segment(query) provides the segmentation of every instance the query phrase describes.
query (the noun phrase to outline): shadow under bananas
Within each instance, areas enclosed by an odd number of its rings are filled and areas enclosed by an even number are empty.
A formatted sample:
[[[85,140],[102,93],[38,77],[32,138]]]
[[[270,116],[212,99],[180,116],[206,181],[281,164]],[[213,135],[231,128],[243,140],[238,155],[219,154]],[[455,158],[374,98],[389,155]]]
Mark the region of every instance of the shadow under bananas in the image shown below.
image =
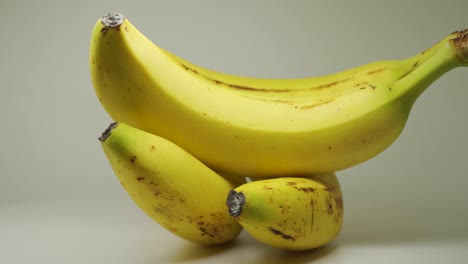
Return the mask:
[[[251,263],[261,264],[282,264],[286,263],[291,264],[295,264],[316,263],[316,261],[323,260],[325,261],[326,257],[332,254],[336,249],[338,245],[335,241],[328,244],[319,248],[309,250],[301,251],[290,251],[282,250],[274,248],[270,248],[266,250],[261,254],[254,258],[256,260]]]
[[[237,246],[239,242],[236,240],[225,244],[219,245],[203,245],[192,243],[187,242],[181,247],[177,249],[177,253],[172,255],[171,261],[178,263],[189,262],[203,259],[223,253],[227,252],[231,250]]]
[[[164,263],[219,263],[217,262],[209,262],[222,259],[222,263],[245,263],[268,264],[278,264],[282,263],[295,264],[302,264],[315,262],[315,260],[322,259],[336,250],[337,244],[333,242],[322,247],[315,249],[303,251],[290,251],[274,248],[263,244],[257,241],[247,233],[243,231],[239,238],[232,242],[226,244],[214,246],[205,246],[189,243],[177,248],[177,250],[171,253],[169,258],[164,260]]]

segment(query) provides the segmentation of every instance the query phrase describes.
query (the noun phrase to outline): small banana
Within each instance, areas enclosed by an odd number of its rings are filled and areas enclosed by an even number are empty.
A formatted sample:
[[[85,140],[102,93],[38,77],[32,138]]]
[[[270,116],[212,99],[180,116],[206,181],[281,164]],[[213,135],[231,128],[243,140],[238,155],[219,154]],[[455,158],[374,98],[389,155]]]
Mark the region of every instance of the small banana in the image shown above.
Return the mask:
[[[226,211],[224,201],[230,190],[236,186],[214,172],[184,150],[164,138],[139,130],[124,123],[112,123],[99,138],[105,153],[115,174],[131,198],[145,213],[162,226],[174,234],[189,241],[202,244],[219,244],[235,240],[242,228]]]
[[[341,189],[335,173],[329,173],[306,178],[284,177],[255,181],[243,184],[230,192],[226,201],[229,213],[234,216],[249,234],[262,243],[278,248],[295,251],[313,249],[324,245],[335,239],[341,230],[343,218],[343,202]]]
[[[378,61],[328,75],[295,79],[265,79],[236,76],[218,72],[195,65],[159,47],[147,38],[120,13],[111,13],[98,20],[92,33],[89,59],[91,76],[97,97],[106,111],[113,119],[166,138],[189,152],[215,171],[242,177],[248,176],[265,178],[298,175],[308,175],[338,171],[366,161],[380,153],[395,141],[403,129],[414,102],[427,87],[451,69],[468,65],[468,30],[454,32],[430,48],[407,59]]]

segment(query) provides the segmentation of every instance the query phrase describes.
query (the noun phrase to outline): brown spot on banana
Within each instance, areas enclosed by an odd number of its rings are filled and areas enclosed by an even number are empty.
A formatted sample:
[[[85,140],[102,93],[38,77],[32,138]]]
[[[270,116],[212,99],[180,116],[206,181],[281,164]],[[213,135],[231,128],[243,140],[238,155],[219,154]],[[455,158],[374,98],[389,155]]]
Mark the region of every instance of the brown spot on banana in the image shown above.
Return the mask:
[[[274,234],[279,236],[284,239],[289,240],[295,241],[296,239],[292,236],[286,234],[279,230],[272,228],[274,227],[269,227],[269,230]]]
[[[209,77],[198,72],[197,70],[193,69],[182,63],[178,63],[186,70],[202,77],[218,85],[221,85],[226,86],[232,88],[243,90],[257,91],[264,92],[288,92],[291,90],[289,89],[279,89],[277,90],[273,89],[269,89],[259,88],[241,85],[239,85],[228,83]]]
[[[184,64],[180,63],[181,66],[186,70],[198,75],[200,75],[196,70],[189,67]],[[202,75],[204,78],[205,76]]]
[[[458,36],[451,40],[450,41],[451,45],[455,48],[455,52],[457,57],[460,61],[464,63],[468,62],[468,29],[464,29],[466,30],[458,31],[452,33]]]
[[[218,85],[222,85],[228,87],[243,90],[262,92],[285,93],[290,92],[293,90],[287,88],[283,89],[273,89],[253,87],[244,85],[240,85],[228,83],[212,78],[202,74],[196,70],[182,63],[178,63],[186,70],[202,77],[213,82]],[[351,80],[353,78],[346,78],[341,80],[335,81],[317,86],[313,86],[315,87],[300,89],[303,90],[318,90],[335,86],[341,83]]]
[[[333,205],[330,198],[329,200],[328,198],[327,203],[327,214],[332,215],[334,211],[333,209]]]
[[[302,191],[306,193],[314,192],[315,190],[314,188],[310,187],[305,187],[303,188],[295,188],[299,191]]]
[[[211,233],[204,227],[199,227],[199,229],[202,233],[202,236],[208,235],[210,237],[214,238],[215,236],[215,235]]]
[[[383,68],[375,69],[377,70],[372,70],[367,72],[367,75],[371,75],[382,72],[383,71],[387,68],[384,67]]]
[[[352,79],[353,78],[347,78],[340,80],[324,84],[310,88],[308,89],[313,90],[318,90],[335,86],[341,83],[346,82]]]
[[[305,110],[305,109],[309,109],[319,106],[324,105],[330,103],[334,101],[334,99],[330,99],[317,103],[308,105],[304,105],[300,107],[300,109]]]
[[[376,86],[364,81],[365,82],[360,82],[355,85],[354,87],[359,87],[359,90],[367,89],[368,88],[372,88],[374,91],[376,88]]]

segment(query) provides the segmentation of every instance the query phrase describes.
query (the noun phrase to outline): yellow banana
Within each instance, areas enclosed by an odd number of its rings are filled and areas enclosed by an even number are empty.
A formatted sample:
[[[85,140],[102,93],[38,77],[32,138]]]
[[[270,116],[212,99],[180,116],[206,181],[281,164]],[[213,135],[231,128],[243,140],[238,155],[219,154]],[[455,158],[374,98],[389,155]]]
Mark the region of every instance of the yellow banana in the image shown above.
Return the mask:
[[[323,246],[336,238],[341,230],[343,218],[343,202],[341,190],[337,177],[334,173],[329,173],[306,178],[283,177],[250,182],[240,186],[230,192],[226,201],[230,214],[235,217],[248,233],[261,242],[274,247],[290,250],[306,250]]]
[[[112,123],[99,139],[115,174],[131,198],[145,213],[162,226],[174,234],[186,240],[202,244],[220,244],[234,240],[243,228],[227,213],[224,201],[230,190],[236,186],[214,172],[190,154],[168,140],[135,128],[123,123]]]
[[[333,172],[344,169],[368,160],[381,152],[394,142],[404,127],[413,103],[428,86],[452,68],[468,65],[468,30],[452,33],[430,48],[410,58],[374,62],[336,73],[322,76],[296,79],[264,79],[236,76],[213,71],[193,64],[159,47],[147,38],[120,13],[111,13],[96,22],[90,44],[90,71],[96,94],[105,109],[113,119],[166,138],[188,151],[213,170],[230,175],[260,177],[275,177]]]

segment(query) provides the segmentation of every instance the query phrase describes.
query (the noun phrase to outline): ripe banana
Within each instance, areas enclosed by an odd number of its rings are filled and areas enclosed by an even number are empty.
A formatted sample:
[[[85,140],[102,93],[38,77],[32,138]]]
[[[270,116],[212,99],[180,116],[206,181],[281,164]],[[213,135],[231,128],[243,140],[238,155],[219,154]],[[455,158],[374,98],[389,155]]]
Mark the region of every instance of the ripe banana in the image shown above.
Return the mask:
[[[334,173],[314,176],[310,178],[295,178],[283,177],[250,182],[240,186],[230,192],[226,201],[230,214],[235,217],[248,233],[261,242],[274,247],[290,250],[306,250],[322,246],[334,240],[341,230],[343,218],[343,199],[338,179]]]
[[[91,75],[96,94],[104,108],[113,119],[168,139],[186,150],[215,171],[243,177],[248,176],[263,178],[335,172],[363,162],[377,155],[394,142],[404,127],[413,103],[424,90],[441,76],[455,67],[468,65],[468,30],[454,32],[427,50],[407,59],[379,61],[324,76],[294,79],[266,79],[236,76],[213,71],[193,64],[157,46],[147,38],[120,13],[111,13],[97,21],[92,33],[89,58]]]
[[[204,244],[220,244],[234,240],[243,228],[227,213],[224,201],[230,190],[236,186],[214,172],[194,157],[173,143],[155,135],[142,131],[123,123],[112,123],[103,133],[99,139],[115,174],[131,198],[145,213],[162,226],[174,234],[189,241]]]

